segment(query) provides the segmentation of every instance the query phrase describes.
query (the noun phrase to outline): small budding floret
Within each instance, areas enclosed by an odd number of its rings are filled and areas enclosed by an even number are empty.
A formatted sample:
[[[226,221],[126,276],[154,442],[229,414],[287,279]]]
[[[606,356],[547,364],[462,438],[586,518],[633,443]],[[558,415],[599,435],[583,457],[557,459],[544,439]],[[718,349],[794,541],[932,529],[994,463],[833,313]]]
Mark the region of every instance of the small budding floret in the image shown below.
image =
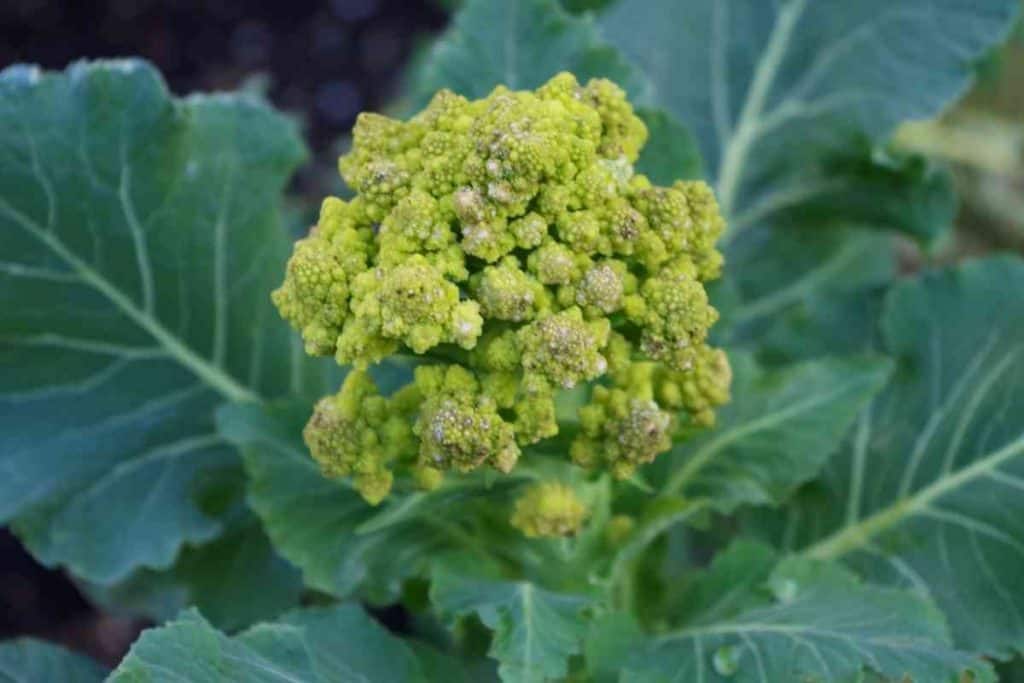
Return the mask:
[[[307,428],[307,444],[327,475],[351,477],[366,499],[378,502],[399,475],[426,489],[437,487],[446,471],[467,472],[485,466],[509,472],[529,445],[559,434],[558,393],[577,386],[589,399],[571,455],[577,462],[625,476],[669,447],[675,425],[711,425],[716,407],[727,400],[730,375],[724,354],[707,346],[708,330],[717,318],[704,286],[719,274],[723,258],[714,246],[725,225],[710,187],[696,180],[659,188],[633,168],[648,132],[617,85],[599,78],[582,85],[570,74],[562,72],[534,91],[511,91],[503,86],[474,102],[444,89],[407,122],[361,113],[354,128],[352,150],[339,160],[339,170],[355,196],[350,200],[326,199],[316,226],[295,246],[282,286],[272,294],[281,315],[301,333],[307,351],[355,368],[338,395],[320,402]],[[379,394],[365,370],[395,354],[421,356],[414,380],[387,397]]]
[[[510,523],[528,537],[556,537],[573,535],[581,529],[589,513],[588,509],[578,497],[572,488],[560,482],[539,482],[529,486],[523,494],[516,500]]]

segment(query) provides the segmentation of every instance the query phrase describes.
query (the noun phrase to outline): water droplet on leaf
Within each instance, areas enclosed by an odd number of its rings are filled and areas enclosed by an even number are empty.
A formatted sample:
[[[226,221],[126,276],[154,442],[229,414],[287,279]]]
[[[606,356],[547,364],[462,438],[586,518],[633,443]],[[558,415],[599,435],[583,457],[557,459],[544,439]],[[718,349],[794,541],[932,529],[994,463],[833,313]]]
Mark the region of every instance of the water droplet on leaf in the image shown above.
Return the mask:
[[[733,675],[738,671],[739,665],[739,652],[735,646],[722,646],[714,654],[712,659],[713,667],[718,674],[728,677]]]

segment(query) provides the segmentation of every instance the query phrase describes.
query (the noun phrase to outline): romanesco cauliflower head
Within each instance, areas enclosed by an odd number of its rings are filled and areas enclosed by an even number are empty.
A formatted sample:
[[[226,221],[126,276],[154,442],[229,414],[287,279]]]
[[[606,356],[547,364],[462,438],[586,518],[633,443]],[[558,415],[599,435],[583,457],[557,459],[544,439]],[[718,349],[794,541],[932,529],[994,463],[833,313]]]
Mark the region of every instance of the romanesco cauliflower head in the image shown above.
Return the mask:
[[[711,190],[702,182],[682,181],[660,188],[632,169],[648,133],[618,86],[600,78],[581,86],[571,74],[561,73],[536,90],[514,92],[500,86],[484,99],[472,101],[441,90],[424,110],[406,122],[362,113],[354,129],[352,150],[340,159],[341,174],[355,193],[353,200],[326,199],[317,227],[297,243],[282,285],[272,296],[282,316],[300,332],[310,355],[329,355],[355,368],[338,395],[322,400],[306,430],[306,442],[328,476],[349,476],[372,503],[386,495],[397,473],[428,489],[438,485],[445,471],[467,472],[482,467],[511,471],[529,445],[560,433],[555,401],[560,391],[583,385],[590,395],[571,454],[576,463],[624,477],[668,448],[677,425],[710,425],[716,407],[728,399],[729,368],[725,355],[707,345],[708,330],[717,318],[704,284],[718,275],[723,261],[714,244],[724,226]],[[423,363],[410,384],[386,397],[378,393],[366,369],[396,353],[417,355]]]

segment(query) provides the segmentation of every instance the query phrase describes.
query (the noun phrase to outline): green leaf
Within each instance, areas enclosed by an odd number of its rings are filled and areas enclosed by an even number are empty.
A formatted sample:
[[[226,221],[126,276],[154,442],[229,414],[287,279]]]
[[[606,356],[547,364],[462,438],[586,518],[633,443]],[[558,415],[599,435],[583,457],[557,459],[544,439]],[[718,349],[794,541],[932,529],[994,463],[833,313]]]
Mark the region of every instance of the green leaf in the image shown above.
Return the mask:
[[[112,611],[145,616],[159,622],[171,619],[188,606],[196,606],[219,630],[236,631],[260,621],[274,618],[298,605],[303,588],[300,572],[275,553],[258,520],[247,512],[218,539],[198,547],[186,547],[171,568],[161,571],[142,569],[125,581],[111,586],[85,585],[89,597]]]
[[[712,296],[722,313],[722,320],[714,329],[719,343],[734,347],[761,341],[768,328],[781,317],[824,298],[861,293],[864,289],[886,285],[895,277],[897,267],[892,238],[876,232],[850,229],[823,230],[817,225],[805,227],[791,226],[787,229],[754,228],[732,246],[724,282],[712,290]]]
[[[702,177],[702,163],[696,143],[689,131],[664,110],[656,109],[640,109],[636,112],[648,127],[649,137],[636,164],[636,169],[650,178],[657,185],[670,185],[675,181],[681,179],[694,179]]]
[[[614,683],[619,681],[623,663],[635,652],[646,644],[646,637],[633,615],[625,612],[610,612],[595,618],[591,624],[584,645],[584,655],[587,671],[595,683]]]
[[[442,561],[435,565],[430,593],[432,602],[441,614],[453,617],[475,614],[494,634],[489,654],[500,663],[499,672],[504,683],[540,683],[567,676],[569,657],[580,652],[588,624],[582,611],[591,603],[586,596],[552,592],[526,581],[511,581],[481,576],[464,566],[464,562]]]
[[[694,133],[703,157],[706,175],[716,189],[729,228],[722,242],[728,268],[712,299],[727,315],[716,332],[720,343],[754,345],[765,331],[764,321],[797,307],[819,292],[824,296],[877,284],[893,267],[892,243],[881,235],[852,233],[863,228],[896,230],[931,245],[950,232],[957,211],[949,172],[919,158],[892,153],[885,145],[894,127],[905,120],[934,116],[964,91],[972,75],[972,62],[1006,35],[1018,4],[1015,0],[909,0],[905,2],[824,0],[620,0],[601,16],[602,34],[650,78],[645,104],[662,107]],[[737,327],[728,327],[729,306],[741,308]]]
[[[896,188],[884,180],[892,171],[913,182],[900,204],[906,208],[934,180],[918,176],[921,168],[904,168],[875,150],[901,121],[933,116],[965,90],[973,73],[973,62],[1006,36],[1019,4],[1013,0],[906,0],[895,4],[886,0],[788,0],[771,4],[756,0],[621,0],[602,16],[602,33],[652,80],[653,102],[666,108],[694,132],[733,233],[755,224],[772,223],[807,212],[809,206],[828,207],[830,222],[848,215],[859,223],[895,200]],[[949,225],[901,224],[912,234],[927,237]],[[881,201],[872,189],[881,187],[889,197]]]
[[[394,493],[382,510],[368,505],[347,482],[325,478],[302,442],[301,431],[312,409],[307,403],[265,408],[253,405],[227,405],[218,412],[219,427],[226,438],[240,448],[250,480],[249,503],[262,521],[273,544],[283,556],[302,570],[305,582],[315,589],[344,597],[360,590],[376,603],[395,599],[405,578],[424,574],[432,554],[451,547],[448,537],[440,528],[424,522],[432,513],[421,506],[416,515],[395,514],[393,506],[401,509],[424,495],[404,497]],[[381,523],[380,515],[391,518]]]
[[[110,678],[111,683],[144,681],[150,683],[188,681],[192,683],[220,683],[224,681],[330,683],[337,681],[364,681],[368,683],[427,683],[418,660],[408,645],[389,633],[365,614],[359,606],[346,605],[338,607],[311,609],[294,612],[273,623],[259,625],[232,639],[212,627],[194,610],[183,613],[178,619],[164,626],[145,631]]]
[[[662,490],[665,496],[681,494],[689,498],[706,498],[718,510],[727,512],[742,504],[778,504],[799,484],[815,476],[839,444],[858,412],[883,385],[891,366],[882,358],[823,359],[805,362],[780,370],[766,371],[759,369],[750,357],[743,354],[732,354],[730,358],[734,372],[731,403],[719,410],[716,427],[698,438],[683,443],[661,459],[671,471]]]
[[[864,668],[898,680],[953,682],[962,671],[971,670],[983,680],[994,680],[989,666],[951,648],[942,615],[924,599],[904,591],[863,585],[843,568],[827,563],[797,558],[784,559],[771,571],[766,566],[773,559],[772,551],[758,544],[739,542],[718,557],[712,567],[695,582],[696,603],[680,628],[650,639],[623,662],[625,681],[730,681],[735,683],[775,681],[855,681]]]
[[[770,602],[768,587],[771,577],[779,558],[773,549],[760,543],[740,539],[734,542],[724,551],[715,556],[710,569],[701,573],[681,591],[676,601],[678,609],[672,616],[679,622],[694,625],[709,624],[732,618],[748,610],[763,606]]]
[[[57,681],[69,683],[98,683],[104,680],[106,672],[101,666],[87,658],[50,643],[33,639],[21,638],[0,643],[0,679],[14,683],[22,681],[29,683],[34,682]]]
[[[618,52],[600,40],[592,18],[570,16],[553,0],[509,0],[498,2],[487,0],[467,0],[453,19],[452,25],[418,67],[413,102],[418,107],[425,105],[435,91],[445,87],[471,99],[484,97],[500,84],[514,90],[536,88],[560,71],[571,71],[583,82],[593,77],[608,77],[630,92],[641,90],[647,85],[632,67],[626,64]]]
[[[290,243],[278,221],[278,196],[304,152],[294,124],[247,95],[173,99],[155,70],[138,60],[77,63],[61,74],[18,65],[0,73],[0,235],[5,246],[0,268],[0,358],[5,369],[0,378],[0,519],[10,521],[34,554],[47,564],[64,564],[92,582],[121,581],[139,567],[168,567],[183,545],[207,542],[223,531],[224,479],[240,482],[237,456],[215,433],[211,409],[225,398],[246,400],[299,388],[312,365],[301,360],[301,351],[274,315],[266,294],[279,276]]]
[[[1024,298],[1024,262],[1015,257],[998,257],[928,274],[899,285],[886,299],[881,326],[883,346],[898,362],[890,384],[862,414],[855,431],[822,479],[791,512],[787,535],[799,544],[820,539],[805,551],[812,557],[846,559],[873,578],[910,587],[933,598],[949,617],[956,643],[966,649],[1002,656],[1024,643],[1024,431]]]
[[[836,354],[847,355],[870,353],[876,347],[876,331],[885,289],[877,288],[854,293],[837,294],[829,297],[817,296],[778,317],[767,329],[760,341],[760,357],[770,363],[777,364]]]

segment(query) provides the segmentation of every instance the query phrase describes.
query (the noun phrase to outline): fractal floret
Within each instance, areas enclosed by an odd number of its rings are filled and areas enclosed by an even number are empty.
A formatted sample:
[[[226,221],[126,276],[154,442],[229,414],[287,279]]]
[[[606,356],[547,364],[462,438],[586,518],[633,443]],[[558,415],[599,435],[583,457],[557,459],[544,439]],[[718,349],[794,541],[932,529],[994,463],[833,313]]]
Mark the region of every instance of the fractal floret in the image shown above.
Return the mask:
[[[355,125],[352,150],[340,160],[340,172],[356,196],[349,201],[327,198],[316,226],[296,246],[283,284],[272,296],[282,316],[301,333],[308,354],[332,356],[353,368],[339,394],[322,400],[305,430],[307,445],[328,476],[349,476],[368,502],[380,502],[400,475],[423,487],[438,486],[446,472],[466,473],[485,466],[509,473],[536,442],[556,436],[569,418],[555,406],[561,392],[581,386],[590,400],[581,410],[567,459],[623,478],[668,449],[681,428],[711,425],[716,407],[727,401],[730,373],[726,356],[706,343],[717,313],[709,303],[704,284],[718,276],[723,260],[714,245],[724,226],[711,190],[701,181],[683,181],[660,188],[632,168],[648,135],[620,88],[601,78],[582,85],[564,72],[534,91],[512,91],[500,86],[484,99],[470,101],[445,89],[422,112],[405,122],[363,113]],[[383,395],[372,380],[373,366],[398,355],[415,357],[415,377],[404,387]]]

